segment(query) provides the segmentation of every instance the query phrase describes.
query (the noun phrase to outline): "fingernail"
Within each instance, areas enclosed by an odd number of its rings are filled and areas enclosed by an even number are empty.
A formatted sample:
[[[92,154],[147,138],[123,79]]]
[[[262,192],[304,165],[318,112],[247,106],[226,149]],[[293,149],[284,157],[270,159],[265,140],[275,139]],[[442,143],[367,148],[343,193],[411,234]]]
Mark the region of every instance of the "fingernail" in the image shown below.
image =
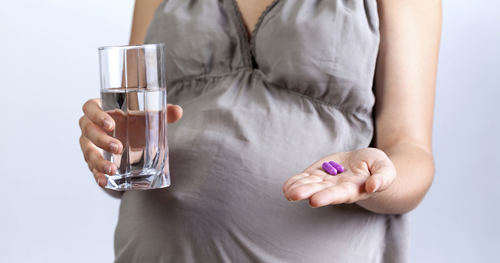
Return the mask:
[[[118,145],[116,143],[112,142],[111,142],[109,146],[112,151],[112,152],[117,153],[118,149]]]
[[[377,180],[377,184],[373,192],[374,192],[378,191],[381,186],[381,182]]]
[[[108,164],[107,163],[104,167],[104,169],[108,175],[111,175],[111,166]]]
[[[100,186],[100,176],[97,181],[98,186]]]
[[[103,123],[105,129],[110,130],[112,128],[112,124],[110,120],[106,119],[105,120],[104,118]]]

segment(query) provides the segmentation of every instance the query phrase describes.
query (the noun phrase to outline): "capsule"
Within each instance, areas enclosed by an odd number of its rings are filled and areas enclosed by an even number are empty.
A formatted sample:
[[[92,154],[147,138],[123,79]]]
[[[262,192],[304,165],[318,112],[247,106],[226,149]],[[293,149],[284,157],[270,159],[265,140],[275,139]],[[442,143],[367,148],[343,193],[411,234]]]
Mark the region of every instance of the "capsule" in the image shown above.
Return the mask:
[[[335,162],[331,161],[328,163],[338,171],[338,173],[344,172],[344,170],[345,170],[343,166]]]
[[[332,175],[336,175],[337,174],[337,170],[329,163],[328,162],[324,162],[322,165],[322,168],[327,172]]]

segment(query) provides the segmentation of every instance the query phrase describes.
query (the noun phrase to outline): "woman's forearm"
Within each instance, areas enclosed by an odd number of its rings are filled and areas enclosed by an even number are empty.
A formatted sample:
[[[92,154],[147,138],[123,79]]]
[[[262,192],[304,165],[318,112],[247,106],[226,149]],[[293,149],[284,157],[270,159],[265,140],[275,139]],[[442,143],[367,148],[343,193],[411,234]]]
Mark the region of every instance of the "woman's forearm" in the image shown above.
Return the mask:
[[[435,88],[440,37],[441,33],[441,1],[437,0],[378,0],[381,39],[375,79],[374,91],[377,99],[375,107],[375,129],[374,146],[385,152],[396,168],[397,178],[387,190],[376,193],[358,204],[373,212],[389,214],[405,213],[415,208],[421,201],[431,185],[434,175],[434,166],[432,152],[432,130]]]

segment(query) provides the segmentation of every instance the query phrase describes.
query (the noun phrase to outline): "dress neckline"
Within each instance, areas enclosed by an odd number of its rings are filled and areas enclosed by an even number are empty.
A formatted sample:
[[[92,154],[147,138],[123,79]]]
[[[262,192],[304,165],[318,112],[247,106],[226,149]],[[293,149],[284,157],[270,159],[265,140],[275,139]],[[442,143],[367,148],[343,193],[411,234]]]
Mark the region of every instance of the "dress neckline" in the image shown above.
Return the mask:
[[[280,0],[275,0],[269,4],[259,17],[250,35],[248,35],[242,15],[236,0],[229,0],[232,5],[231,11],[233,12],[238,31],[238,34],[241,40],[243,48],[244,55],[246,62],[244,63],[248,66],[255,68],[257,67],[255,59],[255,39],[262,22],[265,17],[269,12]]]
[[[266,6],[266,7],[261,13],[258,18],[256,23],[252,26],[254,26],[250,32],[247,32],[246,28],[247,29],[251,25],[247,25],[244,20],[243,17],[240,6],[239,5],[237,1],[238,0],[230,0],[233,1],[236,8],[234,8],[238,11],[239,17],[244,28],[245,28],[245,31],[247,34],[250,42],[251,38],[252,39],[255,32],[257,28],[260,24],[262,20],[262,18],[266,15],[270,8],[271,7],[278,1],[276,0],[272,1],[271,3]]]

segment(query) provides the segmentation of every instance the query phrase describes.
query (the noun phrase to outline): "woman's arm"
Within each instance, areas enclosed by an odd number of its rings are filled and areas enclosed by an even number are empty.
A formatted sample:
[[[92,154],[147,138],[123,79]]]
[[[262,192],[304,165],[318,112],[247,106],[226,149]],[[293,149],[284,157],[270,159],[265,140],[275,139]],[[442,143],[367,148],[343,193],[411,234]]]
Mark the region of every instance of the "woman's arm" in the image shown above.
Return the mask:
[[[155,11],[159,5],[164,0],[136,0],[135,3],[131,32],[129,44],[132,45],[139,45],[143,44],[147,29],[153,17]]]
[[[163,0],[136,0],[135,2],[129,45],[140,45],[144,44],[144,39],[148,28],[154,15],[155,11],[159,5]],[[139,108],[139,104],[137,94],[129,94],[129,104],[130,108],[136,110]],[[128,77],[133,79],[137,77],[132,67],[131,74],[127,74]],[[131,65],[133,66],[135,62],[133,59]]]
[[[356,203],[370,211],[386,214],[398,214],[410,211],[420,203],[432,183],[434,172],[434,168],[431,143],[434,99],[437,65],[441,26],[441,2],[437,0],[378,0],[381,41],[375,77],[375,130],[374,145],[379,149],[367,148],[349,152],[336,153],[321,159],[309,167],[300,174],[293,176],[284,183],[283,190],[286,198],[291,201],[308,199],[312,208],[331,204]],[[333,159],[346,167],[346,171],[336,176],[331,176],[322,169],[322,163]]]
[[[376,131],[373,145],[386,153],[396,168],[397,178],[389,189],[357,203],[369,210],[380,213],[400,213],[407,212],[415,208],[421,201],[432,183],[434,174],[434,167],[432,151],[432,128],[437,65],[441,28],[441,0],[378,0],[381,40],[375,79],[375,92],[376,98],[375,115]]]

